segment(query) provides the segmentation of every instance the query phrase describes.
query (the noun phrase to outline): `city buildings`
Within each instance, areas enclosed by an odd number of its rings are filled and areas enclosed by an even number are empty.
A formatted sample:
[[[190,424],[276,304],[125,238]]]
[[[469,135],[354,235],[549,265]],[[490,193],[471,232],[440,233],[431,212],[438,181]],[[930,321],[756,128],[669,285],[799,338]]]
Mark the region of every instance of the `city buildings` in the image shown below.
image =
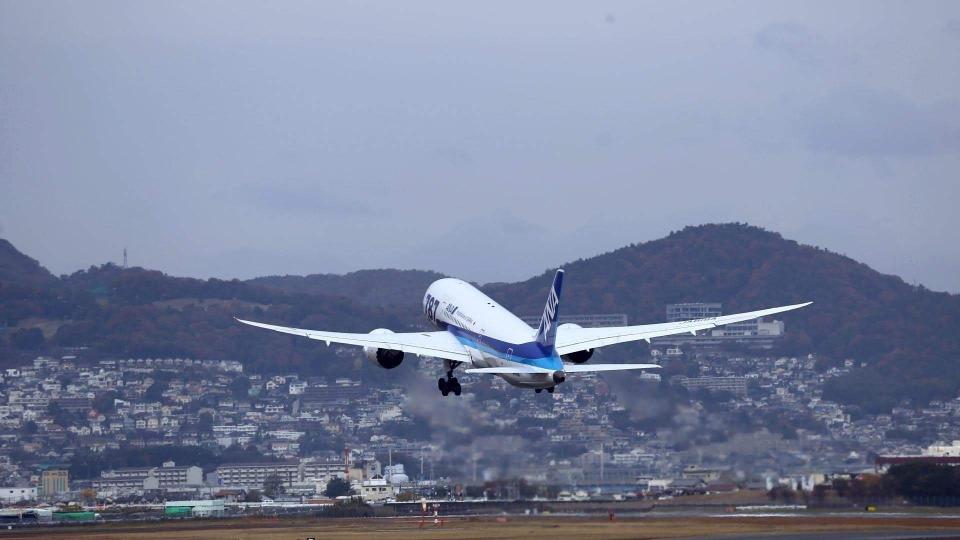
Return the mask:
[[[33,501],[37,499],[37,487],[0,487],[0,503],[7,504],[12,504],[27,501]]]
[[[417,385],[430,387],[436,364],[427,360],[402,383],[366,365],[355,351],[333,349],[345,368],[331,377],[292,373],[246,374],[239,363],[182,359],[111,359],[86,362],[80,357],[40,358],[0,372],[0,485],[17,486],[7,499],[78,500],[83,497],[159,500],[166,497],[189,500],[264,491],[265,486],[277,488],[281,497],[321,497],[331,479],[345,479],[357,494],[388,500],[407,490],[423,493],[514,477],[577,491],[585,487],[629,493],[645,489],[691,491],[767,478],[813,478],[836,471],[873,470],[871,455],[914,456],[938,440],[960,440],[960,399],[920,404],[905,403],[884,414],[866,415],[827,398],[828,382],[863,364],[856,359],[824,360],[813,355],[779,356],[750,347],[713,349],[680,344],[659,357],[665,377],[653,372],[627,376],[579,375],[549,396],[518,390],[493,377],[461,374],[464,394],[455,407],[440,407],[434,392],[421,395]],[[719,306],[686,307],[683,316],[713,313]],[[953,460],[956,444],[939,444],[938,452]],[[203,453],[208,474],[191,457]],[[127,467],[146,456],[152,466]],[[79,400],[89,400],[86,411],[78,409]],[[239,463],[230,455],[257,459]],[[632,361],[613,356],[603,361]]]
[[[42,471],[40,481],[39,494],[46,497],[55,496],[69,491],[69,471],[61,469],[50,469]]]

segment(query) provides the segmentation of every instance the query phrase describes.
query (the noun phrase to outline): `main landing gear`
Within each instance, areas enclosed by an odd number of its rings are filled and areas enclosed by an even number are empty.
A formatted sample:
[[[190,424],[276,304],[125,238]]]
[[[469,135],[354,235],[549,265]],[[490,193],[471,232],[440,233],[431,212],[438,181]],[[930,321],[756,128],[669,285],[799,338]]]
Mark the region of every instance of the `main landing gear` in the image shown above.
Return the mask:
[[[549,387],[545,389],[548,391],[547,392],[551,394],[554,393],[555,389],[555,387]],[[544,389],[542,388],[535,388],[535,392],[537,393],[541,393]]]
[[[451,392],[456,396],[461,396],[461,386],[457,378],[453,377],[448,373],[447,378],[442,378],[438,379],[438,388],[443,396],[447,396]]]
[[[442,378],[438,379],[438,388],[442,395],[446,396],[452,393],[456,396],[461,396],[461,386],[457,378],[453,376],[453,371],[459,364],[459,362],[455,362],[445,361],[445,367],[447,367],[446,378]]]

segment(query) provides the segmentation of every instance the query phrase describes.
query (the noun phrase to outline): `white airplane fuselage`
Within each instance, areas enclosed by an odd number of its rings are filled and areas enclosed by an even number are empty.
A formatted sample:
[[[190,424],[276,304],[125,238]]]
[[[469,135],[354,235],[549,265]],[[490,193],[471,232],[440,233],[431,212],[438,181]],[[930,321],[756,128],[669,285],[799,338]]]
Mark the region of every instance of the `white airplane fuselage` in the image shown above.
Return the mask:
[[[465,281],[452,278],[446,278],[435,281],[428,287],[423,300],[424,312],[430,322],[438,328],[450,332],[468,352],[475,367],[533,367],[552,370],[546,373],[516,373],[498,375],[512,385],[527,388],[552,388],[564,381],[563,363],[553,346],[545,346],[535,340],[535,330],[511,312]]]

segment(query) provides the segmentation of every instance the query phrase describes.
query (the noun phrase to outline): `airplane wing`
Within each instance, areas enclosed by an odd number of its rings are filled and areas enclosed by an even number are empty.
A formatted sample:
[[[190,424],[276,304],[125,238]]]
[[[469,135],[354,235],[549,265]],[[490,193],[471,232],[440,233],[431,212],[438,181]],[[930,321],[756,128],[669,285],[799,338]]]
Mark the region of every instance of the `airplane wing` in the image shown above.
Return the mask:
[[[506,374],[516,374],[553,373],[553,370],[531,366],[513,366],[509,367],[503,366],[497,367],[475,368],[464,369],[466,373]]]
[[[585,364],[581,365],[569,364],[564,364],[563,371],[567,373],[581,373],[607,371],[631,370],[640,369],[658,369],[662,367],[657,364]]]
[[[366,347],[374,347],[402,351],[406,353],[464,362],[471,362],[469,354],[455,337],[447,331],[370,334],[330,332],[286,327],[244,320],[236,319],[240,323],[284,333],[301,336],[330,343],[336,343]]]
[[[580,351],[616,344],[640,340],[648,340],[652,338],[687,333],[695,334],[698,330],[704,330],[797,309],[810,305],[812,301],[804,303],[717,317],[669,323],[618,327],[584,328],[562,325],[557,329],[556,350],[560,356]]]

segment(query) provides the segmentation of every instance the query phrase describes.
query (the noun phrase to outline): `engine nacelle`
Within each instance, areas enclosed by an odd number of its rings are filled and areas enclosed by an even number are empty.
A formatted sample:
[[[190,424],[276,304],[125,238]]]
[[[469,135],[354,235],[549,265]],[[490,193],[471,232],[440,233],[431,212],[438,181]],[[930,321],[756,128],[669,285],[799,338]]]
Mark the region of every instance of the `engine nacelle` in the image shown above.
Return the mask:
[[[387,369],[393,369],[397,367],[402,363],[404,356],[403,351],[398,350],[370,347],[364,347],[363,351],[368,360],[382,368]],[[388,329],[380,328],[370,332],[370,334],[391,334],[395,332]]]
[[[586,362],[593,356],[594,350],[592,349],[585,350],[579,351],[561,356],[563,360],[574,364],[582,364]]]
[[[594,350],[592,349],[588,349],[567,354],[562,356],[562,360],[575,364],[582,364],[588,361],[593,356]],[[558,327],[558,332],[565,328],[582,328],[581,326],[573,323],[566,323]]]

